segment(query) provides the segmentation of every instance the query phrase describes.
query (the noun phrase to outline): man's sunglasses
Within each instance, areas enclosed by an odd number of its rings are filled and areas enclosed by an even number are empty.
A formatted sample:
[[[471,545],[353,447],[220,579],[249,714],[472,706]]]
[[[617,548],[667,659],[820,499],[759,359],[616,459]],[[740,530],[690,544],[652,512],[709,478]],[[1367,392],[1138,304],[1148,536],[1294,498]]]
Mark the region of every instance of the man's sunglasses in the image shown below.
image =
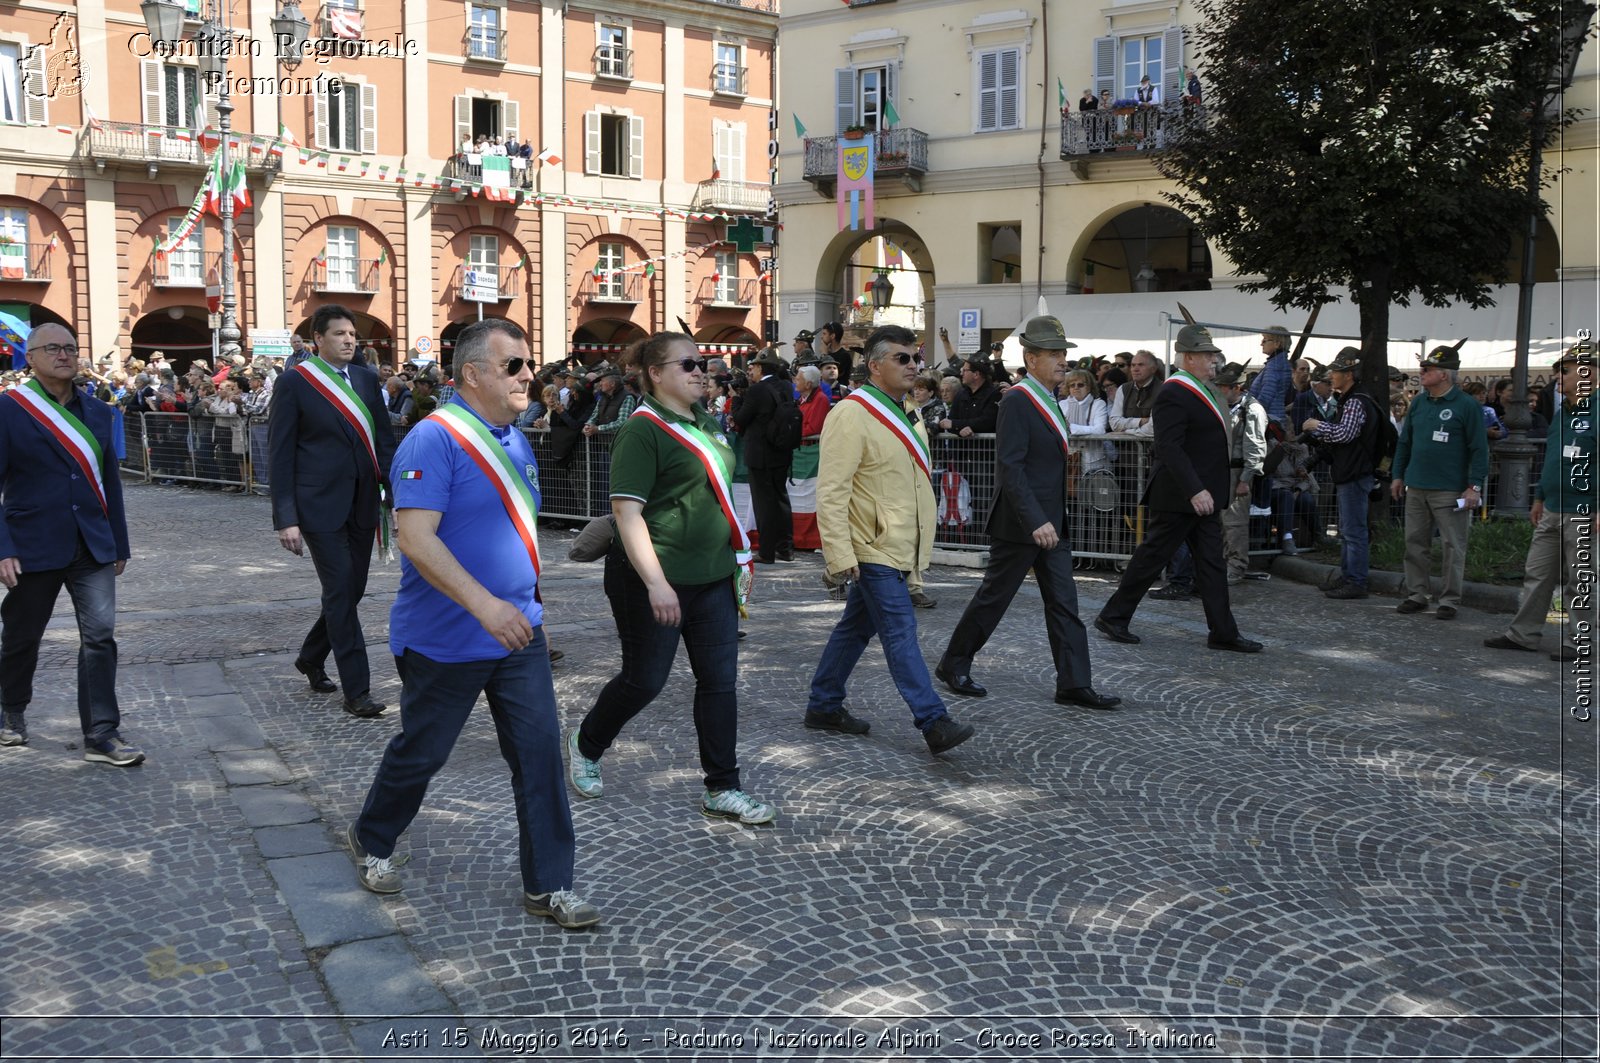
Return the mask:
[[[502,368],[506,376],[510,377],[514,377],[520,374],[524,367],[531,365],[531,358],[515,357],[502,364]]]
[[[903,366],[913,363],[921,364],[923,360],[921,356],[913,353],[897,352],[890,356],[899,364]]]

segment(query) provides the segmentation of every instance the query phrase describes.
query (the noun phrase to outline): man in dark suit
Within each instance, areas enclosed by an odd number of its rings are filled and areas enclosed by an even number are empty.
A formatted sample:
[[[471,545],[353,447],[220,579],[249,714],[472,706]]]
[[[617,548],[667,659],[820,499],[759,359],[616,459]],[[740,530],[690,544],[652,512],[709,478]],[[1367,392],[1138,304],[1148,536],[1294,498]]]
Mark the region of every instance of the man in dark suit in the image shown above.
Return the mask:
[[[269,418],[269,454],[273,523],[282,546],[299,556],[309,547],[321,586],[322,613],[306,637],[294,665],[318,693],[336,690],[324,667],[331,650],[344,688],[344,710],[357,717],[377,716],[386,707],[371,698],[369,665],[356,607],[364,594],[379,516],[380,487],[385,483],[396,446],[375,371],[353,363],[358,341],[353,315],[341,306],[331,305],[318,309],[312,325],[318,353],[282,375],[275,387]]]
[[[144,752],[123,742],[115,686],[118,653],[114,635],[116,578],[122,574],[131,552],[114,446],[112,408],[73,387],[80,357],[75,335],[63,325],[47,324],[31,331],[25,352],[33,377],[0,399],[0,582],[6,589],[0,612],[0,746],[19,746],[28,742],[24,713],[31,700],[40,643],[63,584],[69,589],[80,635],[77,699],[86,761],[129,767],[145,760]]]
[[[1211,384],[1222,356],[1205,327],[1190,324],[1180,331],[1174,345],[1181,359],[1181,367],[1161,386],[1153,405],[1155,462],[1142,502],[1153,512],[1144,541],[1135,549],[1116,591],[1095,620],[1095,627],[1117,643],[1139,643],[1127,626],[1140,601],[1181,544],[1187,543],[1192,554],[1197,588],[1202,600],[1209,630],[1207,643],[1210,648],[1249,653],[1259,652],[1262,644],[1242,637],[1231,613],[1225,570],[1220,512],[1229,499],[1230,459],[1227,410]]]
[[[792,510],[786,486],[794,450],[776,445],[769,437],[769,426],[785,405],[794,406],[794,389],[783,374],[784,362],[775,349],[766,348],[751,362],[748,370],[752,383],[732,417],[734,427],[743,441],[745,462],[749,471],[749,484],[759,540],[756,561],[763,564],[794,561]]]
[[[971,661],[992,635],[1030,569],[1034,570],[1044,604],[1047,633],[1057,671],[1055,701],[1096,709],[1115,709],[1122,699],[1093,691],[1085,626],[1079,616],[1071,549],[1062,537],[1066,516],[1066,465],[1070,432],[1054,391],[1065,374],[1065,352],[1076,345],[1067,340],[1061,322],[1051,315],[1030,319],[1020,337],[1027,376],[1000,401],[996,430],[996,477],[999,488],[989,514],[990,555],[983,582],[959,620],[935,674],[956,694],[980,697],[988,692],[970,676]]]

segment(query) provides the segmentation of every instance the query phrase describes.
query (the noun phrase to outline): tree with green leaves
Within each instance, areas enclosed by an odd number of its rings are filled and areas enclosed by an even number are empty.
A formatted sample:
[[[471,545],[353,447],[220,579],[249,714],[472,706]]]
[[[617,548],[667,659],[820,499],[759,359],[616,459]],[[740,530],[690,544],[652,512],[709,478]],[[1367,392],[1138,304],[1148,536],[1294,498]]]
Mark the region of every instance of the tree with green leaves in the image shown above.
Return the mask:
[[[1561,54],[1562,29],[1577,5],[1569,0],[1200,0],[1199,55],[1206,75],[1205,117],[1180,128],[1156,163],[1181,189],[1170,197],[1234,261],[1240,274],[1263,277],[1243,290],[1269,292],[1274,306],[1308,309],[1331,300],[1330,288],[1347,285],[1359,307],[1363,388],[1386,401],[1389,306],[1420,298],[1427,306],[1492,305],[1491,285],[1504,282],[1508,260],[1529,216],[1528,159],[1537,129],[1547,141],[1572,115],[1536,124],[1553,63]]]

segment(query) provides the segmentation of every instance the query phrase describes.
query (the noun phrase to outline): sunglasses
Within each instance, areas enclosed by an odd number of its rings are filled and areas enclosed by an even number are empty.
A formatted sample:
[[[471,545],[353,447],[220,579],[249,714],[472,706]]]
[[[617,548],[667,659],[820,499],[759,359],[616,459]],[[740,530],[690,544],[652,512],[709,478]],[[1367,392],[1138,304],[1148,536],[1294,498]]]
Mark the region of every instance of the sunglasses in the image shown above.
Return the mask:
[[[899,364],[903,366],[913,363],[921,364],[923,360],[921,356],[913,353],[898,352],[890,356]]]
[[[505,362],[502,368],[507,376],[514,377],[520,374],[524,367],[531,365],[531,359],[520,357],[514,357]]]
[[[708,359],[682,358],[677,363],[684,373],[706,372],[708,368]]]

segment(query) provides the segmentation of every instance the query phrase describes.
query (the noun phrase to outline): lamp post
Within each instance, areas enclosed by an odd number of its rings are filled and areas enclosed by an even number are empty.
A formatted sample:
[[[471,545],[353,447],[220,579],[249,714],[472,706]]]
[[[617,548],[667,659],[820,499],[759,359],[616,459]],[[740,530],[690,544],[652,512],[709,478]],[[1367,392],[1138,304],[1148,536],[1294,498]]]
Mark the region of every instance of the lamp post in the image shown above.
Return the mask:
[[[1519,284],[1516,344],[1512,376],[1512,395],[1505,414],[1506,437],[1493,446],[1500,476],[1495,511],[1505,516],[1524,517],[1528,514],[1532,457],[1536,449],[1527,437],[1532,418],[1527,402],[1537,230],[1542,211],[1539,192],[1542,178],[1542,159],[1550,106],[1557,105],[1572,81],[1579,56],[1595,7],[1591,3],[1578,3],[1561,29],[1555,53],[1536,92],[1530,118],[1530,151],[1526,185],[1528,211]]]
[[[877,269],[877,275],[870,288],[875,314],[883,311],[891,305],[893,293],[893,287],[887,276],[887,269]]]
[[[218,87],[219,141],[216,172],[219,176],[218,198],[222,229],[221,300],[218,339],[219,362],[225,364],[240,352],[241,333],[238,324],[234,264],[234,202],[227,184],[230,177],[232,106],[228,72],[229,60],[235,46],[231,0],[208,0],[206,11],[194,40],[202,76],[202,95],[207,84]],[[177,0],[143,0],[140,6],[151,40],[174,48],[181,39],[186,7]],[[310,25],[298,8],[298,0],[285,0],[271,23],[280,59],[291,53],[296,61]]]

